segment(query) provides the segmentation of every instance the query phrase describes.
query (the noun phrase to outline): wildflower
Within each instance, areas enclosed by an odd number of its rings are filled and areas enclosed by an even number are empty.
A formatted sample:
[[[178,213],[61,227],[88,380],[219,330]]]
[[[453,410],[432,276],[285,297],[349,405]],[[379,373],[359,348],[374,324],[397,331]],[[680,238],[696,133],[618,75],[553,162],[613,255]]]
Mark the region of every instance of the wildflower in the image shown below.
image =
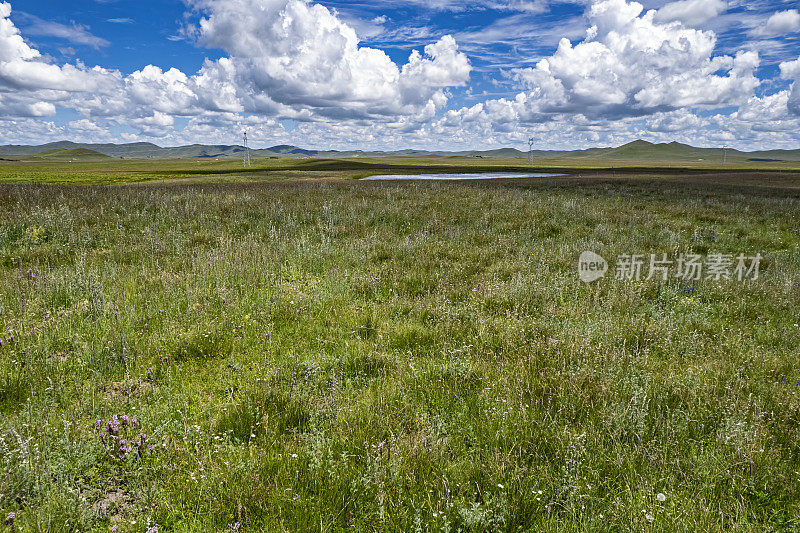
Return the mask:
[[[14,512],[9,512],[6,518],[7,521],[11,522],[15,519],[16,515],[16,513]]]
[[[645,517],[649,522],[652,522],[654,520],[654,516],[652,514],[648,513],[647,513]]]
[[[238,522],[236,522],[233,526],[233,530],[236,531],[237,531],[241,528],[241,524]]]
[[[666,495],[662,493],[658,493],[656,497],[657,501],[662,503],[666,501]]]
[[[147,533],[158,533],[158,527],[159,526],[155,525],[154,526],[148,529]]]

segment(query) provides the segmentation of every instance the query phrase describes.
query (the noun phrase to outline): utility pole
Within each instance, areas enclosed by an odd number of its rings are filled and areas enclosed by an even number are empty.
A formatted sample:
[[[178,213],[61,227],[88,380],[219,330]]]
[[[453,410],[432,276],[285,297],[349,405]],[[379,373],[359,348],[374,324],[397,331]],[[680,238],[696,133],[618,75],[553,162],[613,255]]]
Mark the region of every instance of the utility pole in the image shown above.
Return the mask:
[[[535,142],[534,138],[529,138],[528,144],[529,143],[528,162],[531,166],[533,163],[533,147],[535,143]]]
[[[248,133],[244,132],[244,143],[245,153],[244,162],[243,160],[244,167],[251,167],[251,163],[250,154],[247,138],[247,134]]]

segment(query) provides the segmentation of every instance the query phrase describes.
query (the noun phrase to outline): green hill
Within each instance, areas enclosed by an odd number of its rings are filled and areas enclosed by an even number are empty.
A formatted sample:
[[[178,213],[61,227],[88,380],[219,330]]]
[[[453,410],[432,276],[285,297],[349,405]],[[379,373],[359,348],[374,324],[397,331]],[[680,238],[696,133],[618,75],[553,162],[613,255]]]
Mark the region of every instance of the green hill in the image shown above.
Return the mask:
[[[729,162],[760,161],[800,161],[800,150],[778,150],[754,152],[743,152],[735,149],[711,148],[699,148],[676,142],[656,144],[641,140],[637,140],[619,147],[603,148],[596,148],[564,153],[557,156],[569,159],[586,159],[612,161],[671,162],[696,162],[701,161],[722,163],[724,157]]]
[[[680,162],[706,160],[721,160],[723,155],[723,149],[713,149],[697,148],[676,142],[656,144],[641,140],[639,140],[614,148],[592,149],[575,152],[567,154],[562,157],[573,158],[633,161],[669,161]],[[729,150],[729,158],[740,153],[736,151]]]
[[[33,154],[32,157],[38,159],[56,161],[77,161],[91,160],[89,161],[113,159],[109,156],[96,151],[84,148],[64,149],[57,148]]]
[[[696,148],[676,142],[659,144],[654,144],[643,141],[636,141],[615,149],[608,155],[613,158],[638,160],[691,161],[711,159],[721,159],[723,150],[721,149],[710,149]]]

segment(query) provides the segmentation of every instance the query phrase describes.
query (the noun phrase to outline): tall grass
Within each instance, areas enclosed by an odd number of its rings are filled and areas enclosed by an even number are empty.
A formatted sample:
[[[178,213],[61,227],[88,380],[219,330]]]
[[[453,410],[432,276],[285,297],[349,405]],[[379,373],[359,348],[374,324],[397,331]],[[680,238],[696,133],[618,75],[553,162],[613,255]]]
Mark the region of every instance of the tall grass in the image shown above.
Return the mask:
[[[798,199],[776,188],[757,195],[734,187],[719,191],[666,184],[607,182],[582,186],[404,186],[311,184],[90,188],[6,186],[0,192],[0,518],[8,531],[140,531],[307,530],[466,531],[757,531],[793,529],[800,520],[799,462],[800,220]],[[577,257],[588,248],[610,259],[624,253],[759,252],[765,256],[763,278],[755,282],[603,281],[585,286],[576,277]],[[112,415],[136,417],[154,451],[113,457],[101,435]]]

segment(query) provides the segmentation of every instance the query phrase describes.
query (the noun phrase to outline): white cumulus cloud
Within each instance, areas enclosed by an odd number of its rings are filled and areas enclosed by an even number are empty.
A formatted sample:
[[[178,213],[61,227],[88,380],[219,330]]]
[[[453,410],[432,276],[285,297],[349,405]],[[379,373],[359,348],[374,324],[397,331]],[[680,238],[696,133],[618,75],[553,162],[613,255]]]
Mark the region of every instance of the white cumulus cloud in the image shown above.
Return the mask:
[[[780,64],[781,77],[789,80],[794,80],[789,92],[787,103],[787,109],[800,118],[800,57],[797,60],[786,62]]]
[[[586,5],[587,32],[581,41],[564,40],[529,68],[512,70],[508,81],[515,84],[516,95],[479,101],[470,89],[460,96],[470,102],[460,109],[447,109],[454,88],[469,83],[472,63],[453,37],[437,35],[428,39],[404,61],[395,61],[381,49],[362,44],[355,27],[333,10],[306,0],[186,0],[192,10],[184,33],[200,46],[223,51],[194,72],[148,65],[128,74],[75,62],[59,64],[27,43],[10,18],[12,4],[0,0],[0,139],[10,142],[31,142],[61,138],[89,141],[150,140],[166,145],[206,142],[229,143],[233,132],[246,129],[256,144],[292,143],[321,148],[383,148],[401,145],[414,148],[526,146],[531,135],[549,149],[619,144],[641,137],[656,142],[676,140],[700,145],[737,144],[744,146],[796,147],[800,121],[800,60],[781,63],[781,77],[793,84],[774,93],[757,96],[759,56],[745,42],[737,53],[718,54],[716,33],[693,28],[726,10],[723,0],[680,0],[648,12],[639,2],[623,0],[575,0]],[[434,0],[441,9],[498,9],[535,12],[548,2],[474,0],[462,5],[452,0]],[[771,32],[792,31],[792,9],[764,25]],[[67,123],[47,119],[62,108],[75,110],[80,117]],[[532,27],[520,31],[520,35],[537,31]]]
[[[562,39],[555,54],[542,60],[533,68],[516,70],[516,78],[530,91],[517,100],[517,106],[534,121],[548,114],[571,112],[595,116],[631,116],[690,106],[707,107],[730,105],[746,100],[760,83],[753,73],[760,60],[755,52],[740,52],[734,57],[713,55],[717,39],[713,32],[687,28],[676,22],[660,23],[655,20],[657,11],[644,12],[642,4],[622,0],[601,0],[594,2],[588,12],[591,27],[585,40],[574,45],[568,39]]]
[[[796,9],[792,9],[784,11],[778,12],[769,17],[766,24],[755,29],[751,33],[755,36],[776,36],[794,32],[800,30],[800,12]]]
[[[187,74],[175,68],[164,70],[151,64],[126,76],[99,67],[89,68],[80,63],[60,65],[53,64],[26,43],[10,19],[11,4],[0,2],[0,90],[15,93],[0,100],[0,111],[10,116],[40,116],[54,113],[57,105],[74,108],[86,116],[109,119],[149,135],[160,135],[174,125],[174,117],[192,117],[203,113],[248,114],[304,120],[358,120],[366,118],[392,122],[419,122],[431,117],[448,102],[447,88],[466,85],[472,65],[451,36],[445,36],[420,51],[413,51],[406,64],[399,66],[382,50],[361,45],[355,30],[324,6],[301,0],[192,0],[191,5],[201,17],[192,33],[200,45],[225,50],[227,57],[207,61],[196,74]]]
[[[224,75],[242,106],[249,111],[287,107],[302,115],[304,111],[310,114],[336,118],[393,116],[418,113],[431,105],[437,106],[443,102],[442,89],[466,84],[471,68],[468,60],[449,35],[425,48],[425,55],[414,52],[405,66],[399,68],[383,50],[361,46],[355,30],[324,6],[299,0],[192,0],[192,5],[204,15],[193,33],[200,45],[224,50],[230,55],[220,69],[209,63],[204,68],[209,79],[199,81],[204,85],[220,85]]]
[[[714,18],[727,10],[727,3],[722,0],[681,0],[667,4],[657,11],[654,21],[662,23],[676,21],[680,21],[691,26],[696,26]]]

